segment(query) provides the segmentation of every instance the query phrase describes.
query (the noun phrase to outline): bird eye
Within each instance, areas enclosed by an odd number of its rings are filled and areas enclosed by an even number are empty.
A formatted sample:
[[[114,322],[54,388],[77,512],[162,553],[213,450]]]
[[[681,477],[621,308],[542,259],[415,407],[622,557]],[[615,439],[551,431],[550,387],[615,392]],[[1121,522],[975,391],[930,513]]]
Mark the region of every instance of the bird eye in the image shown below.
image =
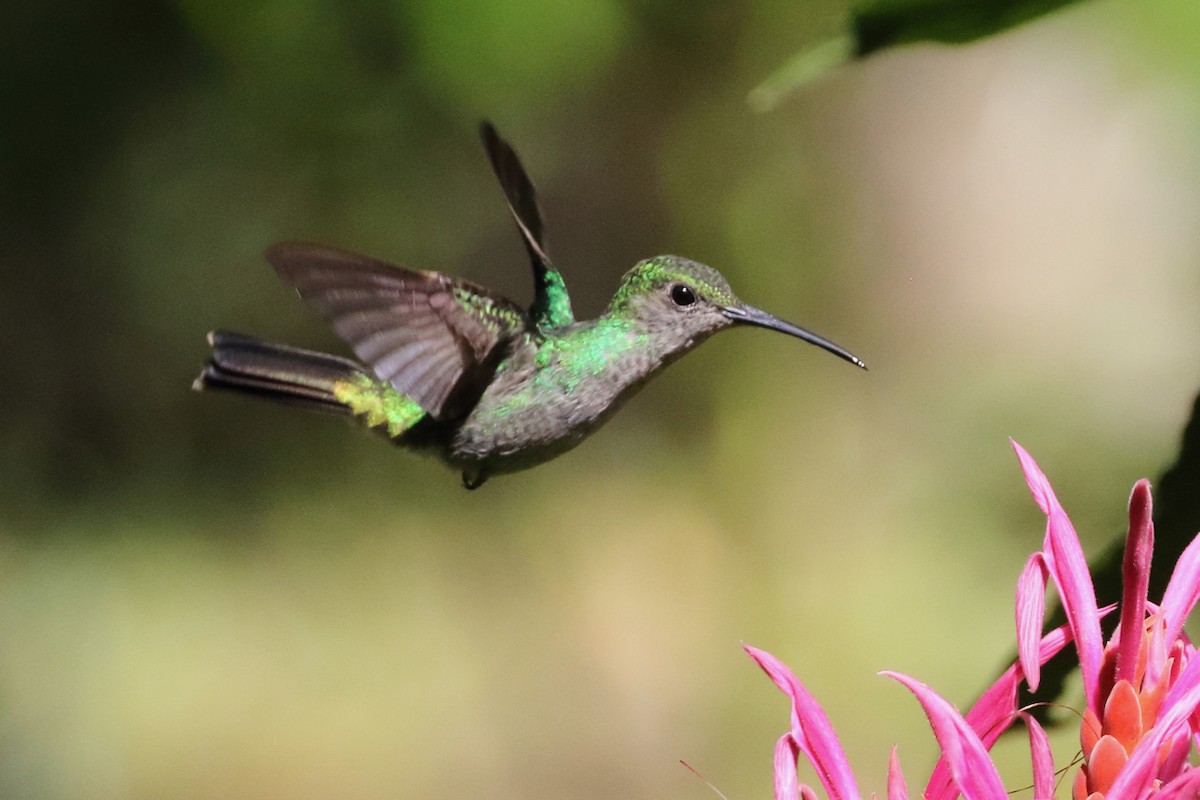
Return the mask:
[[[670,295],[673,302],[679,306],[689,306],[695,303],[697,299],[695,292],[688,286],[684,284],[674,284],[670,290]]]

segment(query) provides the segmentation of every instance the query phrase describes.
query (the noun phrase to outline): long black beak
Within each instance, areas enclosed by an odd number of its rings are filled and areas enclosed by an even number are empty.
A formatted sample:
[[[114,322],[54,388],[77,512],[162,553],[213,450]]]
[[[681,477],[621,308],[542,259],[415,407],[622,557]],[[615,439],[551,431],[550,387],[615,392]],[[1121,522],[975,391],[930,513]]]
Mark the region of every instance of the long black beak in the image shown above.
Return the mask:
[[[865,362],[838,345],[810,331],[780,319],[763,311],[749,306],[741,307],[728,306],[721,309],[725,316],[736,322],[762,327],[784,333],[798,338],[822,348],[862,368],[867,369]]]

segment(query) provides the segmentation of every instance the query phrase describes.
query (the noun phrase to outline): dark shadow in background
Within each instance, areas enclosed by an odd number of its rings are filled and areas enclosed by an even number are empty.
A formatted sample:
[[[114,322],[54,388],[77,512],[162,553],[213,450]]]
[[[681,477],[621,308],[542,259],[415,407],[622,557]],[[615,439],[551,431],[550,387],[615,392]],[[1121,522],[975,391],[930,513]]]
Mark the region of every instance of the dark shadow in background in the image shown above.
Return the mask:
[[[32,485],[66,501],[108,473],[130,467],[123,423],[134,387],[112,379],[116,359],[127,358],[138,349],[113,297],[116,288],[111,277],[120,273],[110,254],[84,247],[79,232],[100,199],[86,193],[91,177],[117,144],[130,116],[151,98],[175,91],[186,76],[204,68],[204,55],[171,5],[145,0],[84,4],[53,0],[49,3],[11,4],[0,27],[0,101],[8,119],[0,128],[0,235],[4,288],[0,293],[0,336],[5,384],[0,391],[0,446],[5,502],[20,505]],[[114,352],[110,343],[124,339],[130,346]]]

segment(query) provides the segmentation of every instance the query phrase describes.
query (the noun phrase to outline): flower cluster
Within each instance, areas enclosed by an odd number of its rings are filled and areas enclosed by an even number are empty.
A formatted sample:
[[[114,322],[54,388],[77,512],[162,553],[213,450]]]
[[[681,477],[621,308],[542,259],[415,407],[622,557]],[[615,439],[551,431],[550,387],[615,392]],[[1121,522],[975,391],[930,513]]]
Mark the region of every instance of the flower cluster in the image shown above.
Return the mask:
[[[1086,704],[1080,734],[1083,760],[1071,784],[1074,800],[1171,800],[1200,797],[1200,770],[1187,763],[1193,740],[1200,741],[1200,662],[1182,627],[1200,595],[1200,535],[1181,554],[1161,602],[1154,604],[1146,598],[1153,541],[1150,486],[1144,479],[1135,485],[1129,503],[1130,522],[1123,564],[1123,587],[1118,628],[1106,644],[1099,620],[1112,609],[1098,609],[1091,577],[1076,533],[1045,476],[1027,451],[1013,443],[1029,488],[1047,519],[1044,547],[1029,558],[1017,584],[1016,625],[1019,659],[981,697],[965,716],[922,682],[904,674],[884,672],[913,692],[925,711],[942,752],[922,795],[927,800],[1007,800],[1007,794],[988,751],[1002,733],[1019,720],[1026,726],[1030,742],[1035,799],[1046,800],[1055,796],[1055,767],[1047,736],[1035,719],[1017,707],[1017,691],[1022,683],[1036,690],[1042,664],[1073,642],[1085,689]],[[798,781],[797,762],[801,753],[812,764],[829,800],[858,800],[860,794],[843,749],[825,712],[793,673],[770,654],[747,645],[746,650],[791,701],[791,728],[777,741],[774,763],[776,800],[816,800],[816,791]],[[1069,622],[1043,635],[1046,585],[1053,581]],[[907,800],[906,785],[893,749],[887,779],[887,800]]]

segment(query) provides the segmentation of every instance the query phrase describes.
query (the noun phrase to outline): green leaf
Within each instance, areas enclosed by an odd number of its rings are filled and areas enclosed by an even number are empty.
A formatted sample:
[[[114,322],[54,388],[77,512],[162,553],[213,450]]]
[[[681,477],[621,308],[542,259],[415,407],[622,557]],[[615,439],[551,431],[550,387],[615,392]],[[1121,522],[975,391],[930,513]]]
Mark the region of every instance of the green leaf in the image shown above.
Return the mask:
[[[919,42],[962,44],[999,33],[1080,0],[877,0],[852,11],[847,33],[801,51],[750,93],[748,100],[756,110],[769,110],[798,88],[852,59],[860,59],[884,49]]]

